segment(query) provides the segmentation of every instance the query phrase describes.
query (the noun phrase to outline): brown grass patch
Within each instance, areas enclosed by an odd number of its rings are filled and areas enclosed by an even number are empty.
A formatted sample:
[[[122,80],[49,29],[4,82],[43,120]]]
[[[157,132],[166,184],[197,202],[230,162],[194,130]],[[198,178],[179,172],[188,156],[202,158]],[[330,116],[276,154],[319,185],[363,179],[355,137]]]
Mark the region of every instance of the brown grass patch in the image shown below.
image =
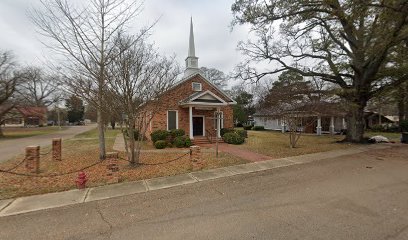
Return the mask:
[[[127,161],[119,160],[118,163],[120,169],[118,174],[121,181],[129,181],[145,179],[164,176],[168,176],[191,172],[192,168],[189,156],[184,154],[187,149],[177,152],[170,152],[163,151],[159,152],[147,152],[141,153],[141,163],[154,164],[167,162],[180,156],[185,155],[179,159],[175,161],[158,165],[140,165],[132,168]],[[12,198],[16,197],[68,190],[76,187],[75,181],[77,177],[77,173],[54,177],[31,177],[21,176],[5,173],[0,173],[0,199]],[[58,162],[52,161],[50,154],[41,157],[40,168],[40,175],[50,175],[64,173],[77,170],[98,162],[98,144],[97,140],[91,139],[74,139],[63,142],[63,150],[62,161]],[[203,151],[203,162],[204,168],[214,168],[236,164],[246,163],[246,161],[225,153],[221,153],[219,159],[215,159],[215,153]],[[109,178],[107,170],[107,162],[105,161],[91,168],[84,170],[88,178],[87,187],[92,187],[106,184]],[[5,163],[0,164],[0,169],[7,169],[12,167],[21,162],[24,156],[20,156]],[[107,150],[111,151],[113,146],[114,138],[106,139]],[[24,163],[13,171],[20,173],[26,173]],[[50,148],[45,148],[40,151],[46,153]],[[124,158],[124,152],[119,155]],[[113,136],[112,132],[106,135]],[[87,136],[91,134],[84,134]]]

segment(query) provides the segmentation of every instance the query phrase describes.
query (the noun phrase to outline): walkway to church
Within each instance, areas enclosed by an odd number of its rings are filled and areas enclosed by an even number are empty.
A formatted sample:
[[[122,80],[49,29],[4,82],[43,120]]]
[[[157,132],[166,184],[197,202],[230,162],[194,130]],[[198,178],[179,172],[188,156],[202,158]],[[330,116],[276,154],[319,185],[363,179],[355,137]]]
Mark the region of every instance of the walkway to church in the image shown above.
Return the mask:
[[[240,148],[239,146],[223,143],[219,143],[219,151],[227,153],[241,158],[252,162],[256,162],[268,160],[272,160],[272,157]],[[119,133],[116,137],[114,145],[112,150],[119,151],[125,151],[123,136]],[[179,149],[166,149],[165,151],[161,149],[149,150],[141,150],[141,152],[148,152],[163,153],[174,152],[187,151],[184,149]],[[216,148],[216,144],[199,144],[199,146],[203,147],[202,152],[212,152]]]
[[[225,143],[220,143],[218,147],[219,151],[231,154],[232,155],[239,157],[252,162],[257,162],[261,161],[270,160],[272,159],[272,157],[258,153],[245,149],[242,148],[236,145],[233,145]],[[199,146],[205,147],[216,148],[216,144],[199,144]]]

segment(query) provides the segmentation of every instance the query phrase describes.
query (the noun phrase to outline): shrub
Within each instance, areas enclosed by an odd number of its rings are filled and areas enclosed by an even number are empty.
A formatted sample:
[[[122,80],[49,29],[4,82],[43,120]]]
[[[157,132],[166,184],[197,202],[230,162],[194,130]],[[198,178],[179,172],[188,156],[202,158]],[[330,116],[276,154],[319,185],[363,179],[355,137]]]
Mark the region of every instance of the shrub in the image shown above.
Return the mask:
[[[265,126],[255,126],[251,128],[253,129],[251,130],[260,131],[265,130],[264,127]]]
[[[247,130],[235,130],[235,132],[241,136],[241,137],[248,138]]]
[[[250,125],[243,125],[244,130],[252,130],[252,126]]]
[[[188,147],[190,147],[192,144],[191,139],[189,137],[185,136],[179,136],[174,139],[174,145],[179,148]]]
[[[237,122],[236,127],[243,127],[243,124],[242,123],[238,123]]]
[[[177,148],[181,148],[185,146],[186,142],[186,140],[184,136],[177,136],[174,140],[174,144]]]
[[[154,144],[157,149],[163,149],[167,146],[167,142],[163,140],[157,140]]]
[[[402,132],[408,132],[408,120],[401,120],[400,123],[400,127]]]
[[[169,133],[165,130],[156,130],[152,132],[151,135],[152,142],[155,143],[157,141],[161,140],[165,141]]]
[[[182,129],[173,129],[171,130],[170,131],[170,135],[174,138],[178,137],[183,136],[185,135],[185,131]]]
[[[383,132],[385,130],[384,126],[380,125],[373,125],[372,127],[371,125],[371,130],[375,132]]]
[[[229,132],[224,135],[224,141],[229,144],[234,144],[236,145],[244,143],[245,139],[245,138],[239,135],[238,133],[234,132]]]
[[[221,137],[222,137],[227,133],[236,131],[232,128],[221,128],[220,133]]]
[[[192,143],[190,138],[188,137],[186,137],[185,142],[185,146],[188,147],[192,146]]]

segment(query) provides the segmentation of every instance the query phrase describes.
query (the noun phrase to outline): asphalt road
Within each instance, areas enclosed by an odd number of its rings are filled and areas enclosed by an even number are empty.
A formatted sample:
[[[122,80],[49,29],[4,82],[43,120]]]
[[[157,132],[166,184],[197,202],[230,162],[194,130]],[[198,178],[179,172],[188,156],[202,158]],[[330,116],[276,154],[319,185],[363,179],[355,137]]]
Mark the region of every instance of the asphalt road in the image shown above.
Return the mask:
[[[4,162],[17,155],[24,153],[26,146],[35,145],[44,146],[51,145],[53,138],[58,138],[67,139],[71,138],[80,133],[85,132],[97,127],[94,123],[90,125],[82,126],[73,126],[63,130],[53,133],[35,136],[30,137],[13,139],[5,140],[0,141],[0,163]]]
[[[269,170],[267,171],[236,176],[112,199],[0,218],[0,239],[234,239],[299,239],[303,240],[332,239],[372,239],[408,239],[408,145],[387,150],[378,150],[360,154]]]

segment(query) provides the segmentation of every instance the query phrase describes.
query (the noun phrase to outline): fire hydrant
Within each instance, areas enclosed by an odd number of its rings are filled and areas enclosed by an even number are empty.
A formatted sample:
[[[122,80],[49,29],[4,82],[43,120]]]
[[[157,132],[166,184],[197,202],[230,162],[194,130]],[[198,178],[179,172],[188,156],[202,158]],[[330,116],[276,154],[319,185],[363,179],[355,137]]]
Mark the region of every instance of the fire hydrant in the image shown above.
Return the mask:
[[[88,180],[85,172],[82,171],[78,173],[78,176],[75,182],[76,182],[78,190],[79,189],[84,189],[86,186],[87,179]]]

